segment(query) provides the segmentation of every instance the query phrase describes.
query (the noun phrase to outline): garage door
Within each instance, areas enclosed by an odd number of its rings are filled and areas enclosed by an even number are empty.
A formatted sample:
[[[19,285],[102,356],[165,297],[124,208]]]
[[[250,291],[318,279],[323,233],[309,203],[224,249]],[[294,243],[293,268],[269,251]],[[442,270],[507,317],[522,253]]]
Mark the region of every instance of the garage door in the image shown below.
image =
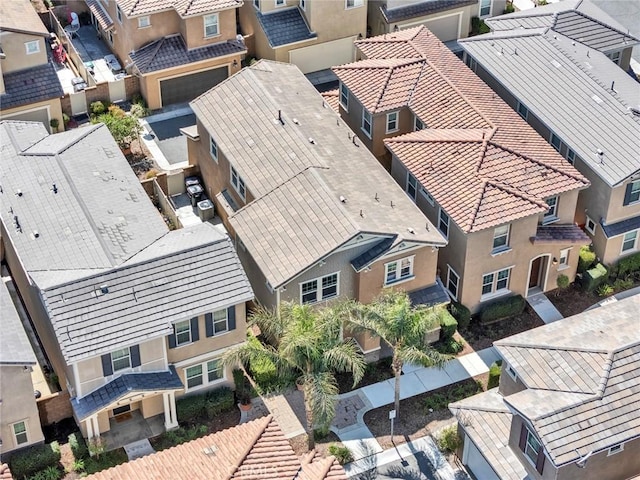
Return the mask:
[[[459,15],[454,15],[430,21],[425,21],[424,24],[429,30],[435,34],[437,38],[443,42],[445,42],[458,39],[459,35],[458,27],[459,28],[460,13]]]
[[[467,435],[464,444],[464,451],[463,458],[467,458],[465,464],[477,480],[500,480],[493,470],[481,454],[475,445]]]
[[[49,123],[49,117],[48,112],[46,108],[41,109],[28,112],[12,114],[8,115],[1,115],[3,120],[30,121],[40,122],[44,124],[48,131],[50,130]]]
[[[228,67],[223,67],[180,77],[160,81],[161,100],[163,106],[175,103],[184,103],[189,102],[213,87],[228,77]]]

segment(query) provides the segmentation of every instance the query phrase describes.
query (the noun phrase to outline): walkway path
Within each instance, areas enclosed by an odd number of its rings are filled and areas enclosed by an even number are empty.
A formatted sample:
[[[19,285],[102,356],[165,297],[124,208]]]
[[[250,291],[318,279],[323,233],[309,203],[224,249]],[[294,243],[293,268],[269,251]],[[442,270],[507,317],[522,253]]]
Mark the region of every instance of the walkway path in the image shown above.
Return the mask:
[[[564,318],[562,315],[550,301],[544,293],[540,292],[529,296],[525,299],[544,322],[546,324],[560,320]]]

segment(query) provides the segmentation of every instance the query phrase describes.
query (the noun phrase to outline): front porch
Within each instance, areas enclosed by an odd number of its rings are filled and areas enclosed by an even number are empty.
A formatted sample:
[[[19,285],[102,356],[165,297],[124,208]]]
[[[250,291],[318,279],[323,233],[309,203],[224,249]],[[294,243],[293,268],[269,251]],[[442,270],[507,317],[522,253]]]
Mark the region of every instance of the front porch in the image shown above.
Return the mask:
[[[165,422],[164,413],[151,417],[145,419],[139,410],[129,412],[109,418],[110,431],[101,434],[106,447],[106,451],[113,450],[135,442],[157,436],[165,431]]]

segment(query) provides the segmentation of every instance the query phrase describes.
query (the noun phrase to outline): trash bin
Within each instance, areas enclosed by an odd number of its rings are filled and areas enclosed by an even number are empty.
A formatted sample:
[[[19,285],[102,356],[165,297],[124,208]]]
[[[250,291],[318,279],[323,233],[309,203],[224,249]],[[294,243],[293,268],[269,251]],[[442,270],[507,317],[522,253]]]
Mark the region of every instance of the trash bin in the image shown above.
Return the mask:
[[[198,201],[201,201],[203,196],[203,188],[197,184],[187,187],[187,194],[190,199],[192,207],[196,207]]]
[[[200,218],[203,222],[207,221],[213,218],[215,213],[214,205],[212,201],[208,199],[201,201],[197,203],[198,210],[198,214]]]

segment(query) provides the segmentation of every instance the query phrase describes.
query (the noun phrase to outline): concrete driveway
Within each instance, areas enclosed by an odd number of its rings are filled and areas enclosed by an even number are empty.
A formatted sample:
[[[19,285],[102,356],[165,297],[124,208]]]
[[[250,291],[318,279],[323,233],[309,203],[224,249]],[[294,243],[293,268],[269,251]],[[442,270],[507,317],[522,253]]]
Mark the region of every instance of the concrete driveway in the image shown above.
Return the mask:
[[[436,474],[436,470],[424,452],[417,452],[414,454],[403,458],[360,474],[350,478],[358,480],[388,480],[392,479],[413,480],[440,480]]]
[[[180,109],[147,117],[144,119],[147,125],[146,127],[153,141],[162,153],[166,160],[171,165],[175,165],[188,161],[187,150],[187,139],[180,132],[180,128],[196,125],[195,115],[188,106]],[[145,139],[150,139],[148,134]]]

